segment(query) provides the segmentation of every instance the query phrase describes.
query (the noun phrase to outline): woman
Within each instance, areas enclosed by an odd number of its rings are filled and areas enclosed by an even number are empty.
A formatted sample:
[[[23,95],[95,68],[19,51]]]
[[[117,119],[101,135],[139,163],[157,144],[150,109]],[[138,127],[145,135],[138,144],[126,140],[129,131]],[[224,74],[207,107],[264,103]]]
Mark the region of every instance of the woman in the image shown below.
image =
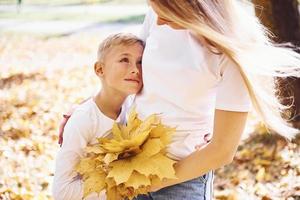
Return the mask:
[[[250,109],[250,98],[253,106],[265,122],[268,127],[289,138],[295,135],[298,131],[286,125],[279,114],[286,108],[275,97],[274,84],[266,85],[262,88],[254,79],[258,75],[274,77],[300,76],[300,55],[287,48],[274,46],[268,39],[266,31],[256,18],[247,13],[236,0],[178,0],[174,1],[162,0],[149,0],[152,9],[146,17],[141,37],[146,40],[146,45],[143,58],[143,71],[144,87],[142,93],[136,99],[138,113],[143,116],[158,112],[162,113],[164,123],[177,126],[177,132],[168,150],[170,157],[180,160],[176,166],[177,180],[165,181],[163,185],[153,187],[153,192],[148,196],[140,196],[136,199],[212,199],[212,170],[216,169],[231,162],[235,153],[246,122],[247,113]],[[204,146],[195,152],[194,147],[199,144]],[[204,145],[208,140],[207,138],[211,138],[208,144]]]
[[[149,0],[151,8],[145,19],[141,36],[146,42],[143,59],[143,73],[144,87],[140,95],[136,97],[135,102],[138,114],[143,118],[153,113],[162,113],[162,119],[165,124],[178,127],[168,150],[169,157],[180,160],[175,167],[178,179],[164,181],[162,185],[153,186],[152,191],[149,196],[139,195],[136,200],[149,199],[170,199],[174,200],[191,199],[212,199],[212,188],[213,170],[221,167],[231,162],[237,149],[247,118],[247,114],[251,108],[251,103],[269,128],[290,139],[299,131],[288,126],[280,116],[286,107],[280,104],[275,95],[275,88],[272,80],[270,85],[257,83],[256,77],[281,77],[294,76],[299,77],[300,56],[289,48],[276,46],[268,38],[267,32],[255,17],[247,13],[236,0]]]

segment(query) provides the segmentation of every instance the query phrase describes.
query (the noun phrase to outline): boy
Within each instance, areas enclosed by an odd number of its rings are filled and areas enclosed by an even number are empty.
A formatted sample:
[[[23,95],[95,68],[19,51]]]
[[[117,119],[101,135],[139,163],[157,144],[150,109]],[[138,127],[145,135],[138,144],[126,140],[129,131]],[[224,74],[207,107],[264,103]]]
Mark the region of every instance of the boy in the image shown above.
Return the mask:
[[[142,87],[142,82],[141,63],[144,46],[144,42],[135,36],[130,34],[115,34],[107,38],[100,44],[98,52],[98,59],[94,66],[95,73],[101,80],[102,88],[95,97],[89,99],[85,102],[77,107],[68,121],[64,129],[64,141],[56,159],[56,165],[53,188],[53,195],[54,199],[69,200],[78,200],[83,198],[83,186],[82,181],[74,169],[80,158],[84,156],[84,148],[89,144],[95,144],[97,137],[105,137],[115,121],[125,123],[125,100],[129,95],[138,93]],[[100,199],[95,192],[85,199]]]

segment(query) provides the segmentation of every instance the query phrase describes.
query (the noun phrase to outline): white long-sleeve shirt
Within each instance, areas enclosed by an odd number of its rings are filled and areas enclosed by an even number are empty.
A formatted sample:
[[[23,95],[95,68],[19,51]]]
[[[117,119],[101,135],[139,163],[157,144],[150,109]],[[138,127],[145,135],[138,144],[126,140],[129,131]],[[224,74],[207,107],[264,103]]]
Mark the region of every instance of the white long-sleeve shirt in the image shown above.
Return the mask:
[[[92,98],[91,98],[76,109],[68,121],[64,129],[63,142],[62,146],[57,155],[53,186],[52,190],[53,196],[55,200],[81,200],[83,197],[83,183],[78,174],[74,169],[80,160],[84,155],[84,148],[89,144],[93,144],[97,142],[96,137],[104,137],[108,135],[108,132],[112,127],[114,120],[109,118],[102,113],[101,112]],[[88,200],[102,200],[106,199],[104,190],[99,197],[95,192],[84,199]],[[126,113],[126,104],[124,104],[120,115],[116,121],[121,123],[125,123]]]

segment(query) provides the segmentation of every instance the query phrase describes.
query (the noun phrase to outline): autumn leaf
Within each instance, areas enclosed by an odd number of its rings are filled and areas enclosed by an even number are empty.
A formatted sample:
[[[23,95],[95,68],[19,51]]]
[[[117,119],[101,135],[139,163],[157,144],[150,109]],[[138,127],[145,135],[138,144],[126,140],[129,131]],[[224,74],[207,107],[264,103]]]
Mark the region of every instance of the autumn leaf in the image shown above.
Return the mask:
[[[255,177],[257,181],[263,181],[265,178],[266,173],[265,168],[261,167],[263,168],[260,168],[256,175],[256,177]]]
[[[136,130],[137,126],[138,128],[142,122],[137,116],[137,113],[134,107],[130,110],[129,114],[126,128],[124,131],[124,133],[128,136],[125,138],[129,138],[128,134]]]
[[[161,139],[163,145],[165,146],[170,143],[172,135],[175,131],[175,128],[173,128],[167,127],[163,125],[161,123],[159,124],[155,127],[154,127],[150,133],[150,137],[153,138],[160,138],[160,141]]]
[[[148,157],[141,153],[134,157],[128,158],[130,159],[119,160],[112,162],[110,165],[112,168],[108,174],[108,177],[113,177],[117,184],[123,183],[127,182],[133,171],[136,171],[142,174],[147,176],[152,175],[157,175],[161,180],[164,178],[176,178],[175,173],[174,167],[173,166],[176,162],[159,153],[153,156],[149,157]]]
[[[123,199],[119,191],[118,190],[117,186],[113,186],[113,187],[108,188],[106,192],[107,198],[107,200],[119,200]]]
[[[174,164],[177,162],[169,158],[164,155],[159,153],[153,156],[145,162],[145,166],[150,166],[148,167],[143,167],[140,165],[139,164],[137,168],[136,166],[136,170],[142,174],[149,176],[150,175],[157,175],[162,181],[164,178],[169,179],[177,179],[176,174],[175,176]]]
[[[107,163],[107,165],[113,161],[118,159],[118,154],[116,153],[108,153],[104,156],[103,161],[106,165]]]
[[[120,141],[121,141],[125,138],[123,138],[121,130],[119,128],[117,123],[114,123],[112,129],[113,136],[115,140]]]
[[[106,173],[100,170],[95,170],[91,172],[90,172],[87,177],[84,178],[83,185],[84,193],[84,197],[86,197],[93,192],[99,193],[104,189],[105,189],[106,184],[105,181]]]
[[[95,159],[95,157],[85,157],[87,158],[82,158],[79,163],[78,163],[76,167],[76,171],[81,174],[88,174],[94,171],[101,163],[99,160]]]
[[[133,172],[128,180],[125,184],[126,187],[134,187],[132,188],[137,189],[141,187],[142,186],[150,186],[151,184],[151,183],[150,179],[146,176],[141,174],[136,171],[133,171]]]
[[[157,115],[153,114],[149,116],[143,121],[142,122],[135,130],[130,133],[130,136],[134,138],[134,137],[138,137],[141,133],[150,133],[150,131],[155,127],[152,125],[157,125],[159,122]]]
[[[150,119],[145,123],[143,123],[140,125],[144,127],[138,129],[134,132],[137,132],[133,134],[132,135],[130,139],[122,139],[122,136],[117,133],[113,133],[114,136],[117,135],[118,139],[105,140],[101,140],[100,143],[101,147],[107,151],[105,152],[116,153],[121,152],[125,150],[133,147],[137,147],[143,144],[144,142],[148,137],[151,130],[151,124],[153,117]],[[111,131],[115,131],[119,132],[119,129],[116,129],[116,128]],[[114,127],[116,127],[115,124]]]
[[[97,144],[96,145],[88,146],[85,148],[85,152],[90,153],[101,154],[105,152],[103,148],[99,146],[101,145]]]

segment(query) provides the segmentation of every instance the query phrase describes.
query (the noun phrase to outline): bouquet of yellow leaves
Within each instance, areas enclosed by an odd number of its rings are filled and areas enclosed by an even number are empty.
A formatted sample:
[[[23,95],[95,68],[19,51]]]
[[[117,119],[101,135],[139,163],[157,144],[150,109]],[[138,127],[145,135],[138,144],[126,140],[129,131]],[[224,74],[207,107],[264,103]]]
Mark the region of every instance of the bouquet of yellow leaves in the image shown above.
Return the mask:
[[[112,128],[112,138],[98,138],[98,143],[92,146],[86,147],[87,156],[80,161],[76,168],[77,172],[83,177],[84,197],[94,192],[106,191],[107,200],[133,199],[139,194],[148,194],[151,184],[158,184],[164,179],[176,179],[174,167],[175,161],[166,156],[166,145],[170,142],[171,136],[175,129],[163,125],[160,121],[157,115],[154,114],[142,121],[138,118],[136,111],[131,110],[128,120],[127,125],[119,125],[115,123]]]

